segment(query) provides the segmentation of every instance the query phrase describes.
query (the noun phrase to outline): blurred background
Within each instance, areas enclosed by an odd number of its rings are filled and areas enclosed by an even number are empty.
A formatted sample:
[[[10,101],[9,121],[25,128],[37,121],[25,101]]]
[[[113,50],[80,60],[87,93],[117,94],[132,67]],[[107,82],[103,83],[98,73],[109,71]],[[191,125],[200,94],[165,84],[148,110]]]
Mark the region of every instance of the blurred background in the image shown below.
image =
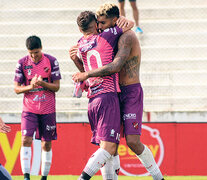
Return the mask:
[[[141,75],[141,81],[144,91],[144,116],[143,121],[162,122],[207,122],[207,0],[199,0],[138,0],[137,3],[140,15],[139,23],[144,32],[143,34],[138,36],[141,46],[142,52]],[[91,10],[95,12],[100,5],[107,2],[104,0],[49,0],[0,0],[0,96],[0,113],[5,122],[20,122],[20,115],[22,108],[22,95],[15,95],[13,88],[13,83],[15,67],[19,59],[28,54],[25,45],[26,38],[31,35],[36,35],[41,38],[43,46],[43,52],[48,53],[54,56],[58,59],[62,76],[60,91],[57,94],[57,122],[87,122],[87,106],[88,100],[84,94],[82,98],[72,98],[73,86],[71,75],[78,71],[70,59],[68,51],[71,46],[76,44],[77,41],[81,36],[76,23],[76,19],[80,12],[86,10]],[[132,19],[132,11],[128,0],[126,0],[126,17]],[[118,0],[109,1],[118,5]]]

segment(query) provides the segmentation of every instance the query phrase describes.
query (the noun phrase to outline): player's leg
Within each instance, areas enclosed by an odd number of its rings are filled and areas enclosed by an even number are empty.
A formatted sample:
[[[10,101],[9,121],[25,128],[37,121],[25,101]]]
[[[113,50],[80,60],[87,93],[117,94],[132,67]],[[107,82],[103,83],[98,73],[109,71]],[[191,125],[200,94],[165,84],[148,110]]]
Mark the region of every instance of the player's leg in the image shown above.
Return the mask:
[[[12,180],[12,179],[8,171],[0,164],[0,179],[3,180]]]
[[[41,180],[47,180],[47,177],[49,173],[51,167],[52,159],[51,141],[42,141],[42,156],[41,169],[41,173],[42,177]]]
[[[80,177],[80,180],[87,180],[89,179],[96,174],[101,167],[104,166],[107,161],[112,161],[112,157],[115,153],[117,145],[116,143],[109,142],[105,141],[101,141],[100,146],[100,148],[91,156],[86,165]],[[106,180],[112,180],[113,178],[113,170],[111,167],[111,172],[109,175],[108,173],[108,177],[104,177],[105,179]],[[112,166],[112,163],[111,164]]]
[[[141,128],[142,124],[143,104],[143,93],[142,89],[141,84],[133,84],[135,85],[130,85],[121,89],[123,94],[122,95],[122,103],[121,110],[123,114],[124,122],[124,128],[126,140],[127,144],[131,150],[135,153],[145,167],[149,172],[153,178],[155,180],[161,180],[163,177],[158,166],[157,165],[151,152],[147,147],[140,142]],[[134,97],[132,98],[129,97]]]
[[[125,6],[125,1],[123,0],[118,0],[119,4],[120,15],[123,16],[125,16],[125,8],[124,10]]]
[[[144,145],[140,142],[140,136],[138,135],[127,135],[126,137],[126,141],[128,146],[136,155],[147,170],[150,173],[154,180],[159,180],[163,179],[162,173],[161,173],[159,168],[155,161],[152,153],[148,147]]]
[[[118,180],[118,177],[120,169],[120,159],[118,154],[114,156],[113,161],[113,169],[114,173],[113,171],[114,176],[114,180]]]
[[[89,105],[88,114],[89,120],[93,134],[92,141],[93,143],[100,144],[100,148],[92,155],[85,167],[80,177],[80,179],[86,180],[91,178],[107,161],[111,159],[112,155],[114,155],[116,151],[118,143],[119,143],[120,139],[120,115],[119,102],[118,97],[116,93],[105,93],[107,94],[102,94],[95,98],[90,99],[89,101]],[[113,171],[111,171],[111,178],[113,179]],[[111,170],[114,168],[112,166]]]
[[[137,7],[136,0],[130,0],[130,4],[132,8],[133,12],[133,17],[135,22],[136,28],[136,30],[134,31],[141,33],[143,33],[143,30],[140,28],[139,23],[139,11]]]
[[[114,159],[113,155],[108,161],[107,160],[103,167],[102,166],[100,170],[102,175],[103,180],[113,179],[113,157]]]
[[[132,8],[133,12],[133,16],[135,21],[135,25],[138,26],[139,26],[139,12],[136,4],[136,0],[130,0],[130,4]]]
[[[56,124],[56,113],[53,113],[49,114],[39,115],[40,121],[40,123],[38,131],[36,133],[36,139],[41,139],[42,141],[42,154],[41,169],[41,173],[42,177],[41,180],[46,180],[50,170],[52,161],[52,147],[51,149],[52,144],[52,140],[56,140],[57,139]]]
[[[32,143],[33,135],[35,131],[38,126],[38,118],[35,114],[27,112],[22,112],[21,126],[22,136],[22,141],[20,153],[20,158],[22,171],[24,175],[24,179],[27,180],[31,179],[30,178],[30,172],[31,154],[31,147]]]
[[[117,149],[115,155],[111,157],[109,161],[107,161],[105,165],[101,168],[101,172],[103,179],[104,180],[108,179],[106,178],[111,178],[111,176],[113,180],[118,180],[118,176],[120,168],[120,162],[119,155],[117,153]],[[118,145],[117,148],[118,150]]]
[[[24,180],[29,180],[30,178],[30,174],[31,158],[31,149],[32,141],[32,137],[26,136],[22,136],[22,144],[20,152],[20,158],[22,171],[24,175]]]

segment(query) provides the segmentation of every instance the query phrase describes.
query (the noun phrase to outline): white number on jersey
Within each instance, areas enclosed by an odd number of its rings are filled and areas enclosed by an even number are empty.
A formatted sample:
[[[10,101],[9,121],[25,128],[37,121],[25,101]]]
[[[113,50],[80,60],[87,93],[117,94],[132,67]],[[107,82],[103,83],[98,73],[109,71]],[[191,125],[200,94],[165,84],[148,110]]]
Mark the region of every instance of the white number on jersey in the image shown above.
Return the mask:
[[[102,63],[101,58],[99,52],[95,50],[90,50],[92,51],[88,51],[87,54],[87,62],[89,70],[92,70],[90,59],[92,55],[95,56],[97,63],[98,67],[102,67],[103,66]]]

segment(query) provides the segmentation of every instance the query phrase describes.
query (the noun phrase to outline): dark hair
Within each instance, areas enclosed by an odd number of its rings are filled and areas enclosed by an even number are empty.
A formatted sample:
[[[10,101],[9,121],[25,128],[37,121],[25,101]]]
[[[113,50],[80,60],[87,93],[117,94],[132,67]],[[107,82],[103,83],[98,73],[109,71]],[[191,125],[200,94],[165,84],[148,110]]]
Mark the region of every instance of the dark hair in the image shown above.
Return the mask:
[[[35,36],[31,36],[27,38],[26,42],[26,46],[28,50],[30,50],[42,48],[42,44],[40,38],[34,35]]]
[[[106,16],[108,18],[112,18],[117,17],[118,19],[120,15],[118,6],[114,4],[110,3],[105,3],[107,4],[104,4],[98,8],[97,12],[96,10],[96,15],[99,16]]]
[[[89,27],[91,26],[89,26],[91,22],[96,21],[95,13],[94,13],[91,11],[83,11],[85,12],[81,12],[79,16],[77,18],[77,23],[78,25],[82,30],[83,31],[85,32],[86,31],[91,28]]]

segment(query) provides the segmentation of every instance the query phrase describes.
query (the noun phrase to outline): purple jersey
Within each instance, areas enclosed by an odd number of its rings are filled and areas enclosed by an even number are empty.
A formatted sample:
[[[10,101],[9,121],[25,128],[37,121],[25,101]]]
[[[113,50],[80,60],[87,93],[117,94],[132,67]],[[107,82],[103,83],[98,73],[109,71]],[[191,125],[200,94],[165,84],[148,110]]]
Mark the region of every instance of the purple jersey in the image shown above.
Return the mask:
[[[34,62],[30,57],[29,55],[24,57],[18,61],[16,68],[15,78],[14,81],[26,86],[30,84],[30,82],[35,75],[35,74],[40,75],[42,76],[43,80],[50,83],[54,81],[55,80],[60,80],[61,78],[58,61],[53,57],[49,55],[45,54],[42,54],[42,57],[38,63],[34,63]],[[24,93],[23,106],[23,111],[38,114],[45,114],[54,113],[55,111],[55,92],[48,90],[41,86],[38,87],[33,89],[26,93]]]
[[[78,42],[80,57],[84,63],[84,67],[85,71],[89,71],[103,66],[112,62],[117,51],[117,48],[118,40],[122,33],[122,29],[121,29],[117,26],[115,27],[106,29],[102,33],[94,35],[92,35],[88,38],[82,37]],[[100,94],[111,92],[120,92],[119,84],[118,79],[118,73],[109,76],[99,77],[90,78],[88,79],[89,85],[88,98],[96,97],[99,93]]]

